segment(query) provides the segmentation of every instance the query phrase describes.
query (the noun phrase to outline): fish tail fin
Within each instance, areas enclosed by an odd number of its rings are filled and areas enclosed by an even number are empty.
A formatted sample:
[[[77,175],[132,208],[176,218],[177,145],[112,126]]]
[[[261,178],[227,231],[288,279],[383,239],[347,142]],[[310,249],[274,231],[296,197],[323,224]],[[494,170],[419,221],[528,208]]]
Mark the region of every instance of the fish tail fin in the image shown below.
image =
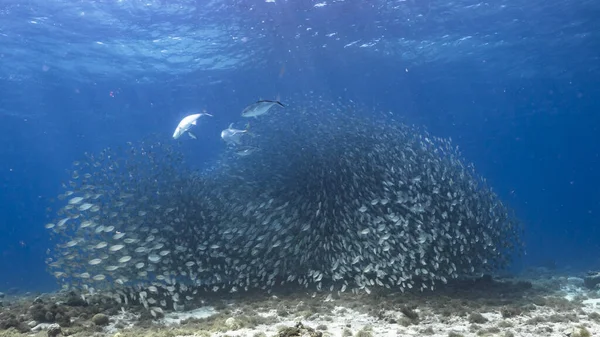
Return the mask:
[[[253,137],[256,135],[254,133],[250,131],[251,126],[249,122],[246,125],[244,132],[245,134],[250,136]]]

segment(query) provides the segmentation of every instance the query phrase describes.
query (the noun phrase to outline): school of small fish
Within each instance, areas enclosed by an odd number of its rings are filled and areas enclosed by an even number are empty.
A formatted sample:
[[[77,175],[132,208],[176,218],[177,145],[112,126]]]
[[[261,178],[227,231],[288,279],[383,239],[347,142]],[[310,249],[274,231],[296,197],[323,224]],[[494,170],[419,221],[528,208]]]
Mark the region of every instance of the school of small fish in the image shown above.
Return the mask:
[[[254,137],[236,153],[226,152],[210,170],[198,172],[188,168],[176,145],[153,141],[130,143],[123,149],[107,149],[75,163],[50,223],[45,225],[56,243],[47,260],[50,271],[65,288],[107,291],[120,303],[140,303],[157,316],[165,310],[188,308],[206,292],[230,292],[265,289],[294,284],[317,291],[370,293],[374,287],[427,290],[456,277],[496,270],[507,265],[513,252],[521,250],[521,225],[471,165],[465,164],[459,151],[449,140],[434,137],[419,129],[358,113],[354,105],[334,105],[315,102],[300,111],[289,107],[253,125]],[[253,117],[258,114],[249,110],[246,114]]]

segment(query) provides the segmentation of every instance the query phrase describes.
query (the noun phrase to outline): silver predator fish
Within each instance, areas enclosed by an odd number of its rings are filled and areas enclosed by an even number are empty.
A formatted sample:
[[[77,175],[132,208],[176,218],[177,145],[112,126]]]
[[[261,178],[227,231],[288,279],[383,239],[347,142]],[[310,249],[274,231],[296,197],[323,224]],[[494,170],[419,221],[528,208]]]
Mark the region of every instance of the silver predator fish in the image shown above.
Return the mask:
[[[241,137],[246,134],[248,134],[249,126],[249,124],[246,125],[246,129],[242,130],[233,128],[233,123],[231,123],[227,129],[222,130],[221,134],[221,138],[229,145],[240,145],[241,143]]]
[[[174,133],[173,136],[174,139],[178,139],[181,135],[187,132],[190,137],[194,139],[196,139],[196,137],[188,130],[193,126],[197,124],[198,117],[199,118],[204,115],[213,117],[211,116],[213,115],[206,113],[198,113],[200,114],[195,114],[189,115],[185,117],[181,120],[176,128]]]
[[[282,103],[278,101],[268,100],[260,100],[248,106],[242,111],[241,116],[244,117],[257,117],[266,114],[273,106],[277,105],[281,107],[286,107]]]

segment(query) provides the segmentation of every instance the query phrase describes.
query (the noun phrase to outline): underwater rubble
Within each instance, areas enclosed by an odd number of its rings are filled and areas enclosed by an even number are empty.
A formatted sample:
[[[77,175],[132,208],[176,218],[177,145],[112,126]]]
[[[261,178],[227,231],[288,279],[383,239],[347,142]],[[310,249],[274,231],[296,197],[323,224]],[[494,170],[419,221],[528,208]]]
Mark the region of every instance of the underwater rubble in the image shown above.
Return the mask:
[[[402,292],[385,288],[374,288],[371,294],[346,292],[338,294],[301,292],[298,284],[274,288],[270,294],[259,290],[205,296],[204,308],[191,311],[165,313],[163,318],[155,319],[141,306],[132,306],[127,309],[120,308],[114,299],[102,294],[88,295],[85,306],[78,299],[83,294],[69,291],[33,296],[12,298],[7,307],[0,309],[0,336],[109,336],[113,337],[240,336],[430,336],[438,337],[481,336],[546,336],[553,337],[563,336],[580,337],[597,335],[600,331],[600,315],[598,306],[586,304],[590,295],[598,298],[598,294],[581,287],[576,298],[567,299],[570,294],[564,291],[574,284],[568,277],[557,275],[551,278],[528,279],[514,278],[493,278],[487,275],[479,278],[452,280],[434,291],[422,292],[415,290]],[[64,315],[60,323],[46,317],[57,317],[60,312]],[[63,319],[68,316],[68,323]]]

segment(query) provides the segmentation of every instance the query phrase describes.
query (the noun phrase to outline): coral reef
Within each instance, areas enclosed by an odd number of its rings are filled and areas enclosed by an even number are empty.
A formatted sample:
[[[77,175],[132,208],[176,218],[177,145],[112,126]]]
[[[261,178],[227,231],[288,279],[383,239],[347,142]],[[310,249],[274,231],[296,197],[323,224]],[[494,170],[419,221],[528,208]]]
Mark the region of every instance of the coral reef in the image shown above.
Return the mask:
[[[592,289],[597,289],[598,285],[599,283],[600,285],[600,272],[588,272],[588,273],[584,278],[584,284],[587,288]]]
[[[539,336],[554,337],[585,337],[600,333],[600,309],[564,294],[561,282],[548,282],[544,280],[494,279],[486,276],[478,279],[453,281],[433,292],[399,292],[393,289],[375,291],[370,294],[341,294],[332,298],[325,293],[307,293],[296,287],[275,288],[270,294],[258,291],[243,293],[218,294],[204,293],[206,311],[198,309],[198,318],[191,317],[187,312],[165,312],[163,318],[155,318],[140,306],[132,305],[121,311],[120,304],[101,294],[90,296],[67,292],[19,297],[0,310],[0,337],[30,336],[123,337],[254,336],[258,337],[289,336],[444,336],[535,337]],[[70,317],[70,323],[63,326],[55,320],[58,313]],[[587,298],[594,294],[581,289],[579,293]],[[53,322],[41,321],[52,317]]]

